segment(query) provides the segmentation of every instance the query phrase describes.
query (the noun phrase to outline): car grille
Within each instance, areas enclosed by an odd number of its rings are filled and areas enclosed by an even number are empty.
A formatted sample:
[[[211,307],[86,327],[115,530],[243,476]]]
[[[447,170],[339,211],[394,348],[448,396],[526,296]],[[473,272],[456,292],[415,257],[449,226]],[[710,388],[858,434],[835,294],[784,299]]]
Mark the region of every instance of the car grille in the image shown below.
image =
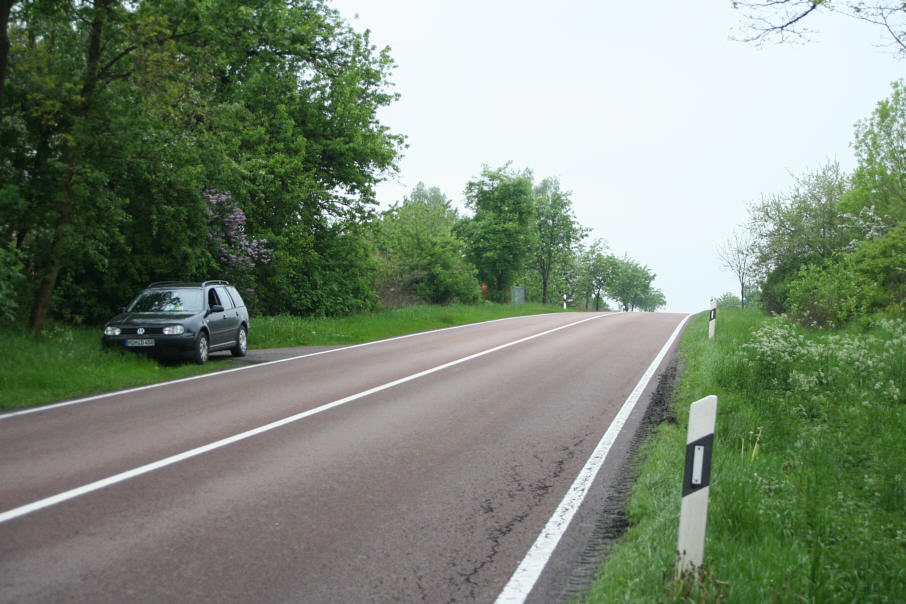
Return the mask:
[[[160,335],[164,332],[162,327],[144,327],[144,335]],[[127,327],[122,329],[122,334],[127,335],[137,335],[138,329],[140,328],[134,327]]]

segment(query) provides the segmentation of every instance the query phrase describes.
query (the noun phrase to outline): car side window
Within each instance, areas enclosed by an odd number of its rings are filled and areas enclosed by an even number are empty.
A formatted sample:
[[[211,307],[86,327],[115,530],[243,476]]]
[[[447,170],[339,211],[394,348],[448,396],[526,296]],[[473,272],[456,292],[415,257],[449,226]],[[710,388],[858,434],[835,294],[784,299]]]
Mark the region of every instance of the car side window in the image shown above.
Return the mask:
[[[234,308],[234,304],[228,291],[228,290],[223,287],[216,287],[215,289],[217,290],[218,296],[225,310],[228,310]]]
[[[245,304],[238,291],[235,287],[229,285],[227,289],[235,303],[237,307],[244,307]]]
[[[208,290],[208,308],[212,308],[216,305],[222,305],[213,287]]]

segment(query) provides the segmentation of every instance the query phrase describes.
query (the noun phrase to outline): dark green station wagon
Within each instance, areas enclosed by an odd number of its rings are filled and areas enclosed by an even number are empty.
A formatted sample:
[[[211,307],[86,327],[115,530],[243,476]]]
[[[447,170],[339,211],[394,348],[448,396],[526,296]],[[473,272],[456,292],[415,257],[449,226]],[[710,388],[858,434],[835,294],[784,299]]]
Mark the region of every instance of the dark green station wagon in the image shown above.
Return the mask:
[[[198,283],[172,282],[152,283],[136,297],[116,316],[105,325],[102,341],[105,346],[116,347],[158,356],[187,356],[199,364],[206,363],[210,352],[229,349],[234,356],[245,356],[248,344],[249,316],[245,304],[236,288],[226,281],[215,280]]]

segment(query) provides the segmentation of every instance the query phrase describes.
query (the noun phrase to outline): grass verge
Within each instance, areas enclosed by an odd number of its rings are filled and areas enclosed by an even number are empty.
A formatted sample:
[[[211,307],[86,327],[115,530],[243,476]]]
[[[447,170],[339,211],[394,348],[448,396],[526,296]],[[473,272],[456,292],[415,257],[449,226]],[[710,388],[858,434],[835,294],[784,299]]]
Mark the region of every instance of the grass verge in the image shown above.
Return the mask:
[[[707,340],[707,313],[693,318],[679,346],[684,368],[676,399],[677,424],[662,424],[642,451],[643,460],[628,510],[632,527],[614,550],[582,600],[589,602],[827,602],[906,602],[906,411],[906,320],[877,320],[841,333],[813,332],[752,311],[721,311],[715,341]],[[711,393],[719,396],[705,563],[698,575],[674,579],[682,468],[689,403]]]
[[[236,367],[238,362],[217,355],[205,366],[188,363],[161,363],[145,357],[120,351],[101,349],[99,328],[74,327],[51,323],[37,339],[21,326],[0,324],[0,337],[5,344],[0,350],[0,410],[16,409]],[[532,304],[509,306],[488,304],[477,306],[423,306],[338,318],[306,319],[285,316],[273,317],[253,317],[250,335],[250,348],[353,344],[421,331],[512,316],[556,312],[557,307]]]
[[[561,309],[555,306],[528,303],[516,306],[489,304],[473,306],[464,305],[434,306],[421,305],[386,311],[360,314],[334,318],[299,318],[286,315],[256,318],[250,336],[250,346],[254,348],[269,348],[311,345],[332,345],[355,344],[434,329],[509,317],[555,312]]]

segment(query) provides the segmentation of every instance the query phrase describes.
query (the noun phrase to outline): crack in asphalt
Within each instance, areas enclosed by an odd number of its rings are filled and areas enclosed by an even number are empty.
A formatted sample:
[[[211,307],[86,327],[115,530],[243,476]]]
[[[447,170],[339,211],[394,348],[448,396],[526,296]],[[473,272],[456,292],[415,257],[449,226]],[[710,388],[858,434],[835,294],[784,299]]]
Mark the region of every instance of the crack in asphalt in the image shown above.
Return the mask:
[[[451,585],[460,589],[464,586],[468,586],[468,591],[464,597],[470,601],[476,598],[477,578],[483,570],[493,562],[503,547],[502,541],[530,516],[531,512],[542,503],[565,470],[567,464],[576,457],[576,451],[592,433],[588,433],[569,445],[558,448],[554,453],[558,456],[554,462],[547,462],[538,452],[532,455],[541,467],[550,469],[545,475],[533,482],[526,481],[518,464],[510,467],[510,484],[506,489],[492,497],[487,498],[479,504],[480,516],[497,516],[498,509],[507,507],[497,502],[517,502],[525,499],[524,494],[530,495],[522,509],[505,519],[493,518],[494,527],[487,532],[486,539],[489,544],[487,555],[481,560],[472,563],[472,568],[468,572],[458,571],[455,578],[450,578]],[[457,597],[448,601],[455,602]],[[454,561],[451,566],[458,566]]]
[[[681,372],[681,362],[675,358],[658,377],[658,383],[639,426],[632,438],[627,454],[617,471],[617,477],[609,487],[609,493],[599,505],[596,522],[588,535],[584,548],[577,554],[558,600],[562,602],[579,600],[593,582],[598,570],[621,537],[631,528],[631,521],[626,510],[629,497],[638,472],[640,446],[660,423],[677,423],[673,406],[675,377]],[[547,462],[542,454],[534,453],[533,458],[541,469],[548,468],[547,473],[532,482],[525,478],[520,465],[511,466],[508,486],[479,503],[477,514],[487,520],[490,516],[493,527],[488,530],[485,538],[489,546],[486,555],[482,560],[473,562],[451,561],[450,566],[455,574],[448,581],[456,594],[448,602],[473,601],[477,598],[478,578],[482,571],[489,567],[505,546],[503,542],[549,495],[557,478],[561,476],[583,442],[590,437],[590,432],[573,443],[553,451],[557,459]],[[496,518],[521,501],[525,501],[517,509],[511,510],[506,518]],[[456,571],[459,566],[466,566],[469,571]]]

